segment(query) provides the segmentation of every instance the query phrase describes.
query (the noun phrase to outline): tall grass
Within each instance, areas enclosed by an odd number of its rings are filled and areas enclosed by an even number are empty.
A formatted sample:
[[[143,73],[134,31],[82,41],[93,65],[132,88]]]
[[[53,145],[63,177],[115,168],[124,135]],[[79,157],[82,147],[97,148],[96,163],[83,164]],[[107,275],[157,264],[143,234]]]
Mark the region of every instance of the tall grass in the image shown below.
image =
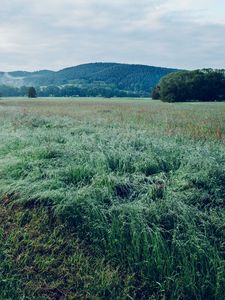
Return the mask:
[[[89,297],[120,299],[217,299],[222,300],[225,293],[225,260],[224,235],[225,213],[224,207],[225,191],[225,151],[223,139],[208,131],[208,136],[195,135],[193,122],[200,123],[194,116],[182,127],[177,128],[177,132],[169,135],[162,116],[153,116],[154,120],[147,125],[146,111],[161,109],[168,110],[168,106],[129,101],[117,105],[123,105],[122,118],[113,111],[113,118],[105,115],[105,111],[97,113],[100,118],[96,119],[87,112],[90,106],[95,108],[96,103],[84,102],[79,103],[81,114],[71,116],[67,110],[75,109],[70,102],[63,111],[56,115],[57,108],[61,108],[62,103],[55,107],[44,105],[50,115],[41,115],[42,108],[34,108],[35,113],[7,111],[2,119],[2,128],[0,149],[1,169],[0,190],[3,202],[6,197],[13,208],[23,205],[24,212],[35,207],[43,207],[53,227],[55,223],[62,224],[64,237],[72,235],[83,244],[88,256],[98,261],[104,257],[103,269],[109,267],[122,277],[119,286],[110,282],[112,291],[97,294],[96,290],[90,291]],[[191,105],[174,106],[173,116],[178,111],[177,117],[192,109]],[[97,110],[108,105],[111,110],[118,103],[100,102],[97,106]],[[210,107],[206,112],[213,118],[219,112]],[[143,111],[144,118],[134,117],[137,108]],[[174,128],[181,121],[175,118],[169,128]],[[198,105],[197,112],[202,107]],[[203,104],[202,110],[207,110]]]

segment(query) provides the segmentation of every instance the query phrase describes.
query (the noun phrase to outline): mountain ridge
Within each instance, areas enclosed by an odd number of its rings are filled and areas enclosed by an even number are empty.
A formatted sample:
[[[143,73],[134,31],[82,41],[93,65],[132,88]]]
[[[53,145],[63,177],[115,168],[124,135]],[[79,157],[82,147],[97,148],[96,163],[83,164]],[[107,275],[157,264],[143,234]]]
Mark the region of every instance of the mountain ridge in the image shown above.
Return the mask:
[[[20,69],[15,70],[11,71],[6,71],[0,70],[0,74],[3,73],[9,73],[9,74],[18,72],[32,74],[32,73],[47,72],[51,72],[56,73],[69,69],[76,68],[81,66],[94,65],[98,64],[99,65],[105,64],[110,65],[119,65],[138,66],[150,67],[166,69],[171,69],[178,70],[179,68],[168,67],[149,65],[145,64],[131,63],[110,62],[104,62],[96,61],[98,62],[83,63],[76,65],[64,67],[61,69],[57,70],[45,69],[41,69],[32,71],[28,71]]]

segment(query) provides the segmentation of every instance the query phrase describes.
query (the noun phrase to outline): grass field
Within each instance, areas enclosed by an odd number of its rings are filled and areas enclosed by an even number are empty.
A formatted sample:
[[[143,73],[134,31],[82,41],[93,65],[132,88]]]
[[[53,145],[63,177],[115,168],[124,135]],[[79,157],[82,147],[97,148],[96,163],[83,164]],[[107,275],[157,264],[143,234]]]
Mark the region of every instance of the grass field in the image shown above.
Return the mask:
[[[211,299],[224,300],[225,288],[225,103],[188,103],[170,104],[144,99],[92,99],[72,98],[24,100],[26,99],[1,99],[0,104],[0,271],[0,299],[175,299]]]

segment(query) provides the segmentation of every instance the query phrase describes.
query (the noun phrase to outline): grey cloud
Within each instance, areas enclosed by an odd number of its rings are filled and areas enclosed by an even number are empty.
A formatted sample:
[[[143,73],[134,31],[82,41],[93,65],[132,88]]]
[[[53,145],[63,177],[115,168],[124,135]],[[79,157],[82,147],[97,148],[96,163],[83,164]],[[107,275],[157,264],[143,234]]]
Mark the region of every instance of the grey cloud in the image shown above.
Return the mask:
[[[5,71],[18,69],[35,70],[44,68],[57,69],[81,63],[97,61],[113,61],[185,68],[213,67],[224,68],[223,51],[225,44],[224,38],[225,30],[225,24],[216,24],[208,22],[198,22],[199,18],[204,12],[192,8],[180,10],[175,9],[175,0],[165,1],[141,0],[137,1],[131,0],[116,0],[112,1],[100,0],[39,0],[34,1],[22,0],[10,0],[0,10],[0,69]],[[174,3],[170,10],[164,9],[159,4]]]

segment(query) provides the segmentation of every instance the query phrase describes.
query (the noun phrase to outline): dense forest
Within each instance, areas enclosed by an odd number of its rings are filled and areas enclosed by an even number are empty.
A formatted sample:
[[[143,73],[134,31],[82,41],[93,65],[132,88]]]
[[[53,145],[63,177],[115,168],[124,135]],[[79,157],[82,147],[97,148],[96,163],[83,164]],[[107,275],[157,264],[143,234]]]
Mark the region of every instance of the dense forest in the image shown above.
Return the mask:
[[[153,89],[152,96],[153,99],[161,99],[162,101],[171,102],[196,101],[221,101],[225,100],[225,74],[224,70],[202,69],[203,70],[185,71],[179,71],[175,73],[166,75],[162,78],[157,86]]]
[[[70,85],[59,86],[53,85],[41,87],[37,87],[35,88],[38,97],[99,97],[104,97],[108,98],[115,97],[142,97],[149,96],[149,93],[137,92],[130,91],[120,90],[112,85],[107,85],[103,83],[97,83],[95,84],[87,84],[79,86],[74,85],[70,84]],[[19,87],[14,87],[6,85],[0,85],[0,95],[6,97],[22,97],[27,96],[29,87],[25,86]]]
[[[176,69],[162,68],[143,65],[135,65],[112,63],[91,63],[68,68],[56,72],[45,70],[34,72],[26,72],[20,71],[5,73],[0,71],[0,93],[4,96],[24,96],[26,93],[27,87],[32,86],[36,88],[38,96],[46,97],[51,96],[59,97],[66,96],[89,96],[118,97],[149,97],[150,92],[163,76],[176,71]]]

